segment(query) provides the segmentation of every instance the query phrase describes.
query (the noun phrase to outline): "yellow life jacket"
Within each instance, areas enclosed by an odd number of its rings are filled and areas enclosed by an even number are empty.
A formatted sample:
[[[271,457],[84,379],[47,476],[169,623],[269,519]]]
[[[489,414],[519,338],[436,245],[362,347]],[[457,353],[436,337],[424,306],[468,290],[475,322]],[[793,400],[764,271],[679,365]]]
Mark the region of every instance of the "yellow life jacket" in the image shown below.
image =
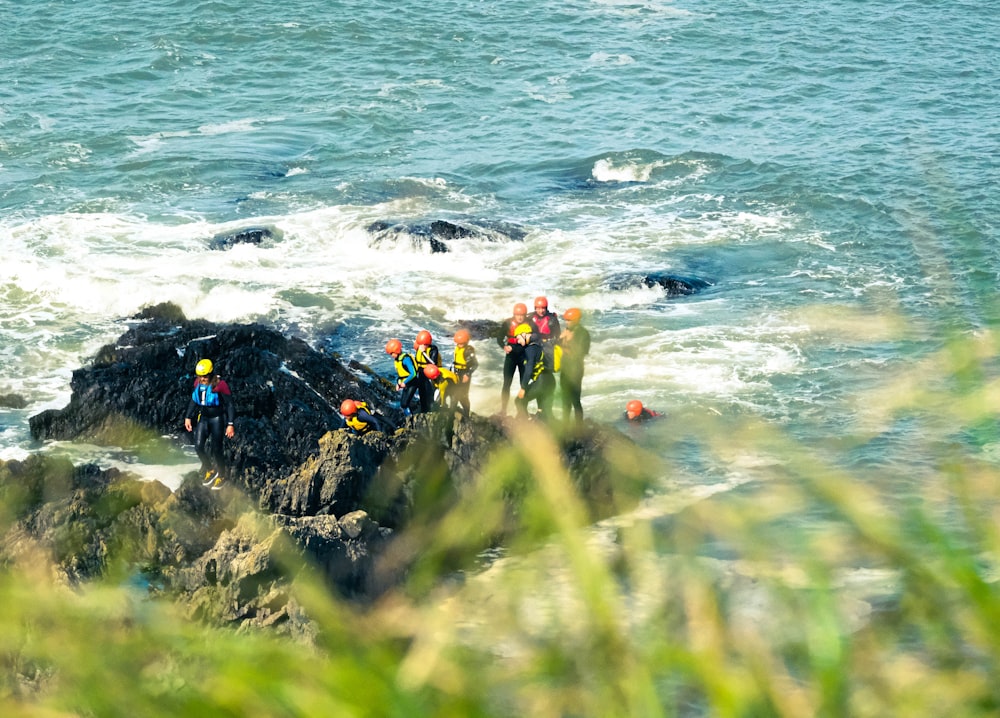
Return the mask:
[[[465,355],[467,346],[456,346],[454,354],[453,366],[456,372],[468,370],[468,365]]]
[[[563,349],[560,344],[555,344],[553,351],[553,371],[558,373],[561,369],[561,364]]]
[[[357,412],[345,418],[345,424],[359,434],[364,434],[373,429],[371,424],[360,419]],[[367,402],[361,401],[355,401],[356,409],[363,410],[371,414],[372,412],[368,407]]]

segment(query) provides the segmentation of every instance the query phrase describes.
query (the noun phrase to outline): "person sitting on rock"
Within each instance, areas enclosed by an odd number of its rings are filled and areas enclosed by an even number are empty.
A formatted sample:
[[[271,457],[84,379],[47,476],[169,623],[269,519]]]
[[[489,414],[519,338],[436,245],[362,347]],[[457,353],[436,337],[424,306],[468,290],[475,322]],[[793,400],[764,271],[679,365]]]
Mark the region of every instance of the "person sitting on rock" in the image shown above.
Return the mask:
[[[454,402],[453,406],[459,407],[465,416],[470,416],[471,408],[469,395],[471,384],[471,376],[478,367],[478,361],[474,347],[470,345],[470,333],[465,329],[460,329],[454,335],[453,339],[456,345],[453,360],[453,370],[458,378],[458,382],[452,390],[452,395]]]
[[[191,399],[188,405],[184,422],[186,432],[194,431],[194,441],[196,452],[201,462],[203,484],[217,491],[228,477],[228,470],[225,464],[223,445],[223,435],[231,440],[234,436],[235,407],[228,384],[215,373],[212,361],[206,358],[199,361],[195,369],[196,377]]]
[[[459,379],[457,375],[448,369],[432,364],[428,364],[423,368],[423,372],[428,381],[437,392],[439,408],[455,409],[454,395],[453,390],[458,385]]]
[[[347,426],[357,435],[364,435],[372,431],[381,432],[382,429],[378,421],[370,411],[367,402],[349,399],[344,399],[340,407],[340,412],[344,419]]]
[[[420,385],[418,376],[422,376],[417,370],[413,356],[402,351],[402,345],[399,339],[390,339],[385,346],[386,353],[392,357],[397,375],[396,387],[400,392],[400,406],[407,417],[411,415],[410,405]]]
[[[643,423],[662,416],[659,412],[654,411],[644,407],[641,401],[637,400],[632,400],[627,403],[623,419],[631,423]]]
[[[421,411],[426,412],[430,410],[434,401],[434,387],[426,378],[423,372],[424,367],[432,364],[440,366],[440,352],[438,348],[433,342],[432,336],[428,330],[421,330],[416,336],[414,343],[414,360],[418,374],[418,388]]]
[[[536,401],[538,410],[537,416],[546,421],[551,420],[556,382],[553,371],[552,354],[544,350],[541,340],[530,323],[524,323],[515,328],[515,335],[520,345],[524,348],[525,364],[525,372],[521,380],[521,388],[515,400],[518,417],[528,418],[527,406],[532,400]]]

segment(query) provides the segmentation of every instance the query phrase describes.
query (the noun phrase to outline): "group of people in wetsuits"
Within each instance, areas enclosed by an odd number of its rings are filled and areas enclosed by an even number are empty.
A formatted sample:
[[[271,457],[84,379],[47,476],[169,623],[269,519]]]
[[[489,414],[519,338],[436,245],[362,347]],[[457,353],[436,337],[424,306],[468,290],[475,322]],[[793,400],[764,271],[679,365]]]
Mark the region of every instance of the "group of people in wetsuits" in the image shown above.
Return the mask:
[[[535,402],[538,419],[551,422],[557,385],[561,396],[563,421],[583,421],[582,388],[585,357],[590,353],[591,334],[581,323],[582,311],[574,306],[562,314],[563,326],[558,315],[550,310],[546,296],[539,296],[534,299],[534,311],[529,315],[525,303],[515,303],[511,316],[504,321],[497,342],[504,354],[500,415],[507,415],[515,373],[519,382],[514,400],[517,417],[528,418],[530,403]],[[393,359],[400,405],[406,415],[429,412],[438,407],[470,415],[469,393],[472,376],[479,364],[468,330],[463,328],[453,334],[454,349],[450,368],[443,365],[441,353],[429,331],[423,330],[416,335],[412,353],[405,352],[400,339],[389,339],[384,350]],[[222,437],[234,437],[235,407],[229,387],[215,372],[211,360],[203,359],[197,363],[195,383],[185,416],[185,429],[193,433],[204,485],[218,490],[229,476],[223,458]],[[345,398],[340,405],[340,412],[348,429],[359,435],[384,429],[373,408],[361,400]],[[643,422],[660,415],[633,399],[628,403],[624,417],[628,422]]]
[[[507,415],[514,375],[518,374],[519,386],[514,402],[518,416],[527,417],[530,403],[536,402],[538,418],[551,420],[558,373],[563,397],[563,418],[581,420],[583,415],[581,400],[584,359],[590,348],[590,333],[580,323],[582,312],[576,308],[569,309],[562,315],[567,324],[563,329],[557,315],[549,310],[547,298],[540,296],[535,299],[534,312],[529,317],[525,303],[515,304],[512,316],[502,323],[503,330],[496,340],[504,352],[503,383],[501,394],[501,415]],[[404,351],[400,339],[390,339],[384,349],[393,359],[401,406],[406,414],[431,411],[436,405],[468,415],[470,411],[469,392],[472,376],[479,364],[467,329],[459,329],[454,336],[455,348],[451,368],[442,365],[440,352],[428,331],[421,331],[415,338],[413,355]]]

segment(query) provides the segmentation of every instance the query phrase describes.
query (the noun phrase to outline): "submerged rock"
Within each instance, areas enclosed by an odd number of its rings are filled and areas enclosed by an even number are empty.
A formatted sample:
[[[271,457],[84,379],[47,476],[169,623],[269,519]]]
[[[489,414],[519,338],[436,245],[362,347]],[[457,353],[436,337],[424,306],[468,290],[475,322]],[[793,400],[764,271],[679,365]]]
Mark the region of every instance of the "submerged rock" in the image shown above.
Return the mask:
[[[606,280],[605,285],[610,291],[622,291],[642,287],[649,288],[659,286],[665,290],[668,297],[690,295],[712,286],[712,282],[700,278],[675,275],[661,272],[642,273],[638,272],[616,274]]]
[[[449,251],[449,242],[468,239],[487,242],[522,241],[527,234],[524,229],[513,224],[489,220],[473,219],[471,220],[435,220],[425,223],[406,223],[381,220],[371,223],[366,229],[373,236],[372,244],[377,245],[386,241],[397,242],[404,239],[416,248],[428,247],[432,253],[445,253]]]
[[[250,244],[259,245],[269,239],[281,239],[281,232],[274,228],[268,227],[248,227],[235,232],[216,235],[209,241],[209,248],[215,250],[227,250],[238,244]]]

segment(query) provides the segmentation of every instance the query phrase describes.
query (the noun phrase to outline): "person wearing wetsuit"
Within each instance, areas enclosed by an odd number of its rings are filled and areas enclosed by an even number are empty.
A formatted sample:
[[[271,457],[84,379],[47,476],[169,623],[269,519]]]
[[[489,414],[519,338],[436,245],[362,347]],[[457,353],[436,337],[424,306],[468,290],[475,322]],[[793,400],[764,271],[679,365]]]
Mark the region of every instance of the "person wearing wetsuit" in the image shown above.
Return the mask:
[[[438,406],[443,409],[449,409],[454,410],[455,406],[454,395],[453,393],[458,384],[459,379],[457,375],[449,369],[432,364],[429,364],[424,367],[423,371],[427,379],[436,390],[438,395]]]
[[[372,413],[368,410],[368,406],[366,402],[349,399],[345,399],[342,403],[340,409],[340,413],[344,417],[346,426],[352,430],[356,435],[364,435],[372,431],[381,432],[382,429],[378,421]]]
[[[403,353],[400,339],[391,339],[386,344],[385,351],[392,357],[397,376],[396,387],[400,392],[400,406],[408,417],[411,413],[410,405],[420,385],[418,378],[421,373],[417,371],[414,359],[410,354]]]
[[[478,361],[474,347],[470,345],[470,335],[468,330],[460,329],[455,334],[453,338],[456,345],[453,360],[453,370],[458,379],[456,386],[452,388],[452,394],[455,406],[459,406],[464,415],[468,417],[471,412],[469,393],[471,385],[471,376],[478,367]]]
[[[518,341],[524,348],[526,370],[521,380],[521,388],[515,400],[518,417],[528,418],[527,406],[532,400],[537,402],[538,417],[548,422],[552,417],[552,407],[556,385],[556,381],[553,372],[552,357],[537,339],[530,324],[524,323],[515,330]]]
[[[435,388],[433,383],[428,380],[423,370],[430,364],[440,366],[440,353],[438,347],[433,342],[430,332],[422,329],[417,335],[414,344],[414,361],[418,375],[417,379],[419,399],[421,411],[425,413],[433,408]]]
[[[497,343],[505,352],[503,371],[503,383],[501,393],[501,415],[506,415],[514,374],[517,370],[519,381],[523,379],[525,374],[524,359],[524,348],[517,340],[514,334],[515,329],[525,322],[527,314],[526,304],[518,303],[513,306],[513,316],[503,321],[503,331],[497,339]]]
[[[634,424],[643,423],[662,416],[659,412],[654,411],[644,407],[641,401],[637,400],[632,400],[628,402],[623,418],[628,422]]]
[[[534,300],[534,313],[527,320],[536,335],[535,339],[539,341],[551,359],[553,355],[554,346],[558,343],[561,333],[561,329],[558,317],[555,313],[548,310],[548,301],[546,297],[540,296]]]
[[[584,359],[590,349],[591,339],[589,331],[580,324],[581,310],[575,307],[566,310],[563,316],[567,323],[560,336],[559,344],[562,352],[559,373],[559,380],[564,423],[571,418],[571,412],[577,422],[583,421],[582,401],[582,383],[584,372]]]
[[[191,397],[186,411],[184,424],[187,431],[193,431],[196,452],[201,462],[201,471],[204,485],[217,491],[229,477],[224,457],[223,436],[232,439],[235,434],[235,406],[228,384],[216,374],[211,359],[202,359],[196,366],[196,376]]]

